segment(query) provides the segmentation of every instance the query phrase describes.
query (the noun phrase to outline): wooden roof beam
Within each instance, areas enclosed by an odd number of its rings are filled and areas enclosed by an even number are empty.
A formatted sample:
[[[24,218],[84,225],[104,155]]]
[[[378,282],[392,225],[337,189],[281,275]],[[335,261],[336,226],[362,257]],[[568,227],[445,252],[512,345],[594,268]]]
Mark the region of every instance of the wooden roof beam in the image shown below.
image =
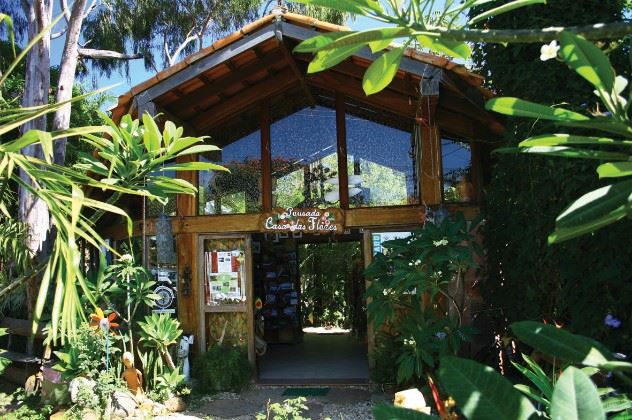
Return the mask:
[[[190,120],[190,121],[200,132],[204,132],[229,118],[235,114],[241,112],[258,103],[285,91],[298,83],[290,68],[286,68],[274,76],[266,79],[235,95],[226,101],[220,103],[208,109],[203,113]]]
[[[283,60],[283,53],[277,50],[268,54],[261,60],[257,60],[240,68],[235,72],[226,75],[214,80],[203,89],[199,89],[191,93],[184,98],[177,100],[168,105],[173,109],[177,109],[201,102],[210,95],[219,96],[218,93],[225,88],[236,83],[243,83],[245,79],[244,74],[248,74],[271,66]]]
[[[315,108],[316,104],[316,101],[308,85],[307,84],[304,76],[305,72],[299,69],[298,65],[295,59],[285,43],[281,42],[279,46],[288,64],[295,76],[299,81],[300,85],[306,96],[309,104],[311,108]]]

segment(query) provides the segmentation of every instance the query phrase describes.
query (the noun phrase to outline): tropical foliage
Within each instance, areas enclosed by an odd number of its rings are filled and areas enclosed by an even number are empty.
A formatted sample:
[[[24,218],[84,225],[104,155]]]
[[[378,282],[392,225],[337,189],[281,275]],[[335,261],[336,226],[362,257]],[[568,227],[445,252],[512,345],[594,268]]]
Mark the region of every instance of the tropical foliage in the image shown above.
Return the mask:
[[[447,218],[440,223],[427,222],[422,229],[412,232],[410,237],[385,242],[386,254],[377,254],[364,274],[372,280],[366,294],[369,303],[367,308],[369,319],[377,330],[382,332],[377,354],[384,360],[375,360],[378,365],[394,359],[397,366],[396,383],[409,382],[424,383],[427,374],[435,372],[440,357],[447,354],[457,354],[462,343],[470,339],[472,330],[462,325],[465,293],[464,278],[467,271],[476,267],[473,248],[479,248],[469,230],[465,219],[460,212],[453,221]],[[397,354],[390,356],[383,346],[391,347]],[[392,346],[392,341],[398,342],[399,346]]]

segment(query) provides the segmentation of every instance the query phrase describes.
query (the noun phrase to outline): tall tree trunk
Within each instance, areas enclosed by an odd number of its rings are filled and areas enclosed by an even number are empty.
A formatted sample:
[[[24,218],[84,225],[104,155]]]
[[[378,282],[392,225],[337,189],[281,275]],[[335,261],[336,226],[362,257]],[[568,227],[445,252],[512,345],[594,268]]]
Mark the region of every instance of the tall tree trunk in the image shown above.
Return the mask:
[[[27,107],[47,104],[50,85],[50,35],[45,35],[29,52],[26,59],[26,68],[24,94],[22,105]],[[28,225],[29,233],[27,240],[27,246],[32,256],[39,255],[43,257],[43,246],[49,231],[50,219],[47,205],[24,189],[20,187],[18,213],[19,219]],[[28,21],[28,36],[31,40],[52,22],[52,0],[24,0],[23,4]],[[38,291],[39,281],[37,277],[27,282],[27,305],[29,317],[32,319],[35,301]],[[47,121],[45,116],[34,120],[22,126],[22,134],[32,129],[47,130]],[[32,145],[23,149],[21,153],[43,159],[43,151],[39,145]],[[20,175],[25,183],[30,183],[30,179],[22,172]]]
[[[84,19],[84,10],[87,0],[75,0],[67,26],[67,30],[64,48],[61,60],[57,94],[56,99],[57,103],[72,99],[72,94],[78,58],[78,43]],[[52,127],[53,130],[63,130],[69,128],[70,122],[71,108],[71,104],[66,104],[55,112]],[[54,161],[58,164],[63,165],[65,161],[66,149],[66,138],[57,141],[54,146]]]

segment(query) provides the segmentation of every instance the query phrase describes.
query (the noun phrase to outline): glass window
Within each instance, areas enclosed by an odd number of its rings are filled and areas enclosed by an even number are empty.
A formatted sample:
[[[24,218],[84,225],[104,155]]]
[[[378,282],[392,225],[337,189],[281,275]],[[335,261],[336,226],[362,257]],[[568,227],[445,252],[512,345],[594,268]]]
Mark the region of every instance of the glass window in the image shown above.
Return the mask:
[[[205,154],[200,157],[201,161],[217,163],[227,168],[231,172],[219,171],[199,172],[199,215],[246,213],[257,212],[261,210],[261,161],[260,130],[257,130],[234,141],[224,141],[220,138],[218,143],[213,143],[218,145],[225,144],[221,151]],[[218,138],[212,136],[212,142]]]
[[[217,306],[230,304],[237,305],[245,303],[246,295],[245,252],[245,244],[243,239],[204,239],[204,263],[204,301],[206,306]]]
[[[445,202],[468,202],[472,200],[474,192],[471,180],[471,149],[469,144],[461,141],[443,138],[442,143],[443,192]]]
[[[158,261],[158,253],[156,236],[147,236],[147,247],[147,266],[156,283],[153,287],[153,293],[159,296],[154,307],[152,308],[152,312],[159,313],[168,313],[175,317],[177,309],[177,267],[174,253],[168,261]],[[176,250],[175,237],[172,237],[173,243],[173,249]]]
[[[272,179],[273,207],[318,207],[339,207],[337,145],[335,110],[317,105],[315,108],[305,108],[271,124]]]
[[[410,132],[346,113],[346,124],[349,184],[349,207],[365,207],[388,206],[415,204],[419,203],[418,192],[416,186],[417,182],[415,158],[416,153],[414,137]]]

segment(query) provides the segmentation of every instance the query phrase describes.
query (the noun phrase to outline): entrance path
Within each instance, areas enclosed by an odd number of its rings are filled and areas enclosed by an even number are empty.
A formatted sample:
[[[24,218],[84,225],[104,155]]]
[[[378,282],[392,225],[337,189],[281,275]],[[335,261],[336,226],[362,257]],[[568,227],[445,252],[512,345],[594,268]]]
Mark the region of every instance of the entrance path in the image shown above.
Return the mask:
[[[239,394],[224,393],[213,396],[201,398],[196,406],[190,407],[186,414],[203,418],[247,420],[255,419],[257,413],[261,413],[265,411],[266,404],[269,400],[273,403],[297,397],[281,396],[286,387],[255,386]],[[388,397],[380,392],[370,392],[367,387],[331,387],[325,396],[308,396],[305,404],[310,408],[302,416],[311,419],[354,420],[372,419],[372,406],[377,403],[392,401],[392,397]]]

